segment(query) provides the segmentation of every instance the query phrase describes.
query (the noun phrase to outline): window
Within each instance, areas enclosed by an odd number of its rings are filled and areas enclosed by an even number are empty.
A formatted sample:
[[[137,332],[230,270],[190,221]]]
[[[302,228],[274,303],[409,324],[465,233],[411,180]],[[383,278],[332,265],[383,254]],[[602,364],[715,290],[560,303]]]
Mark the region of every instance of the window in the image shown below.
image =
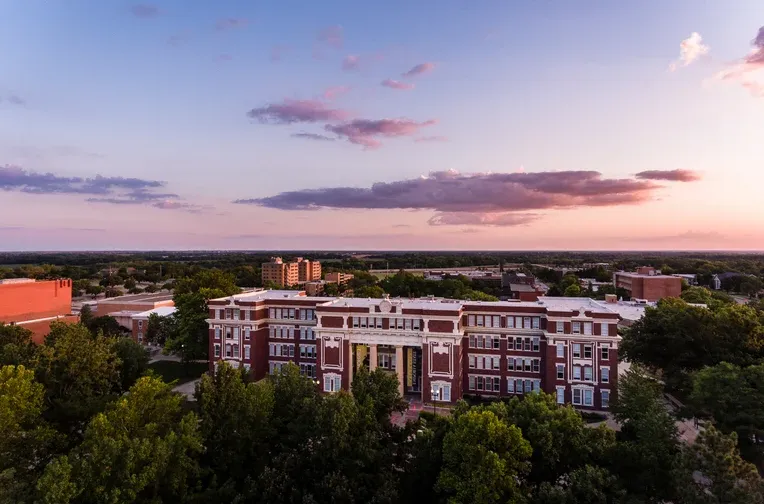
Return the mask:
[[[243,310],[244,315],[244,319],[246,320],[250,320],[250,310]]]
[[[469,390],[475,390],[476,382],[476,377],[472,376],[469,376],[468,381],[468,386]]]
[[[556,400],[557,404],[564,404],[565,388],[563,387],[557,387],[556,390]]]
[[[574,405],[581,405],[582,403],[582,390],[577,388],[572,389],[573,395],[572,401]]]
[[[532,320],[532,328],[535,329],[539,329],[540,327],[540,318],[538,317],[533,317]]]
[[[238,358],[239,356],[239,346],[238,344],[234,344],[233,347],[233,356],[234,358]]]
[[[245,345],[244,348],[244,359],[245,359],[249,360],[250,358],[251,347],[249,345]]]
[[[584,358],[587,359],[591,359],[592,357],[592,346],[590,345],[584,345]]]
[[[221,352],[220,344],[215,344],[214,347],[214,356],[216,357],[220,357],[220,350]]]
[[[340,375],[336,374],[324,374],[324,392],[339,392],[341,385],[341,379]]]
[[[558,364],[556,367],[557,375],[557,379],[559,380],[563,380],[565,376],[565,366],[562,364]]]
[[[610,394],[609,390],[602,390],[601,393],[601,407],[604,409],[609,407],[609,398]]]
[[[233,338],[237,340],[239,339],[239,331],[240,331],[239,327],[235,327],[233,330]]]
[[[359,327],[359,317],[352,317],[353,321],[352,327],[357,328]]]
[[[559,358],[563,358],[564,356],[564,344],[562,343],[557,343],[556,348],[556,356]]]
[[[529,393],[533,391],[533,381],[531,380],[525,380],[524,385],[524,393]]]
[[[250,341],[251,335],[251,330],[249,327],[245,327],[244,330],[244,340],[246,341]]]
[[[493,349],[500,349],[500,338],[498,337],[494,337],[492,338],[493,344]]]
[[[532,350],[535,351],[539,351],[540,347],[540,339],[536,337],[532,339]]]
[[[306,320],[307,310],[305,309],[300,309],[299,312],[300,316],[300,320]]]
[[[602,367],[600,370],[600,374],[601,382],[604,383],[609,383],[609,367]]]
[[[420,330],[420,319],[414,319],[412,322],[412,329],[415,330]],[[378,327],[381,327],[381,319],[378,319]]]
[[[245,363],[244,362],[243,367],[246,372],[249,372],[251,368],[251,365],[247,363]]]
[[[441,382],[436,382],[432,384],[431,395],[431,400],[436,401],[451,402],[450,388],[450,384],[445,383]]]
[[[515,393],[515,382],[513,378],[508,378],[507,381],[507,392],[512,394]]]
[[[143,321],[142,320],[138,320],[138,329],[142,329],[143,323]]]
[[[587,381],[593,381],[593,368],[589,366],[586,366],[583,368],[584,372],[584,380]]]
[[[475,318],[476,319],[475,315],[469,315],[468,318],[468,326],[474,327],[476,324]]]
[[[523,320],[523,328],[526,329],[530,329],[531,327],[531,317],[524,317]]]
[[[221,336],[221,329],[220,327],[216,327],[214,331],[215,331],[214,339],[216,340],[220,340]]]
[[[512,316],[508,316],[507,318],[506,316],[507,328],[514,328],[514,317]]]
[[[584,401],[583,401],[585,406],[593,406],[593,390],[591,389],[584,389]]]
[[[275,311],[275,309],[274,308],[270,308],[269,311],[269,318],[273,319],[276,318]]]
[[[275,328],[273,327],[269,327],[269,338],[274,338],[275,336]]]
[[[228,358],[232,357],[232,348],[230,344],[226,344],[225,349],[225,357],[229,357]]]
[[[476,357],[472,355],[470,355],[468,361],[469,359],[469,367],[470,369],[474,369],[476,366]]]
[[[295,319],[295,310],[294,308],[290,308],[288,318],[291,319]]]
[[[493,316],[493,327],[498,328],[502,327],[501,326],[501,316],[500,316],[496,315],[498,316]]]
[[[531,338],[525,338],[524,345],[524,350],[527,351],[531,351]]]
[[[592,335],[592,325],[594,325],[590,322],[585,322],[584,325],[584,334],[587,335]]]
[[[532,362],[532,368],[533,372],[539,372],[540,370],[540,360],[538,359],[534,359]]]
[[[300,345],[300,357],[303,358],[315,358],[316,356],[316,346],[314,345]]]
[[[605,361],[609,360],[609,347],[601,347],[601,360],[605,360]]]
[[[300,375],[310,378],[316,378],[316,365],[311,363],[301,363],[299,367],[300,369]]]
[[[492,317],[490,316],[485,316],[485,327],[491,328],[492,327],[493,327],[492,321]]]
[[[514,358],[508,358],[507,363],[507,368],[509,371],[513,371],[515,367],[515,362]]]
[[[573,379],[576,380],[581,380],[581,375],[582,377],[581,371],[581,367],[579,366],[574,366],[573,369]]]
[[[143,340],[143,334],[142,332],[138,332],[137,334],[137,338],[138,342],[142,342]]]
[[[226,327],[226,339],[230,339],[232,338],[232,334],[231,329],[230,327]]]
[[[559,320],[556,324],[556,332],[559,333],[564,333],[564,322],[560,321]]]
[[[404,324],[404,329],[407,330],[411,330],[412,326],[412,320],[410,319],[405,319]]]
[[[532,381],[532,390],[533,392],[537,392],[541,391],[541,380],[540,380],[537,379]]]
[[[573,322],[572,325],[572,333],[575,334],[580,334],[580,322]]]
[[[517,337],[516,339],[515,337],[515,349],[518,350],[522,350],[523,340],[521,337]]]
[[[609,324],[605,323],[602,323],[601,326],[601,335],[604,336],[609,336]]]
[[[399,329],[403,329],[403,319],[399,319],[401,318],[397,319],[396,320],[396,328]]]
[[[492,369],[496,370],[500,369],[500,357],[496,356],[495,355],[492,359]]]
[[[524,364],[524,371],[529,372],[532,370],[532,360],[530,359],[525,359]]]
[[[574,343],[573,346],[573,358],[580,358],[581,356],[581,345],[577,343]]]

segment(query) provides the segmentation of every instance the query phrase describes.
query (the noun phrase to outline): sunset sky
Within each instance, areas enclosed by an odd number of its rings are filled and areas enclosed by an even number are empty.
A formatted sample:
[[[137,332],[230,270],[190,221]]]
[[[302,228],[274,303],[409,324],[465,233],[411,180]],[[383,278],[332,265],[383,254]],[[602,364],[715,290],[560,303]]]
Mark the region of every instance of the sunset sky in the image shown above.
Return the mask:
[[[622,250],[764,250],[764,3],[760,0],[524,1],[424,0],[415,2],[170,0],[141,3],[85,0],[0,1],[0,250],[167,249],[362,249]]]

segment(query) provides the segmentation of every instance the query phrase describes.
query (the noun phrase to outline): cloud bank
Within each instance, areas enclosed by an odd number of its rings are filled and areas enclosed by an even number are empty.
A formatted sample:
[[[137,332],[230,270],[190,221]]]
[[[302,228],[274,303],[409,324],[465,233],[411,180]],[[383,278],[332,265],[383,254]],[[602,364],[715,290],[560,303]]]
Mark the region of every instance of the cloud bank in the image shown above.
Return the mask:
[[[385,209],[428,210],[437,212],[428,222],[432,225],[470,225],[513,226],[526,224],[538,218],[537,211],[589,207],[602,207],[637,204],[649,201],[662,186],[650,179],[625,178],[621,179],[609,179],[594,171],[571,171],[520,173],[482,173],[462,174],[453,170],[434,172],[416,179],[375,183],[370,188],[338,187],[290,191],[263,198],[241,199],[234,202],[284,210],[353,209]],[[654,178],[664,172],[654,172],[650,176]]]
[[[764,25],[759,30],[756,37],[751,42],[752,48],[748,55],[738,62],[715,75],[718,79],[738,82],[743,87],[749,91],[754,97],[764,97],[764,78],[761,74],[764,69]]]
[[[634,175],[637,179],[648,180],[656,180],[682,182],[693,182],[701,179],[700,174],[691,170],[675,169],[677,170],[651,170],[640,172]]]
[[[349,115],[344,110],[330,108],[324,103],[317,100],[297,100],[287,99],[280,103],[269,104],[263,107],[252,109],[247,113],[247,116],[262,123],[269,124],[282,124],[328,122],[339,121],[346,119]]]
[[[694,31],[689,37],[683,40],[680,44],[680,55],[678,60],[669,64],[669,70],[674,71],[680,66],[688,66],[701,57],[707,54],[710,50],[709,46],[705,45],[700,34]]]
[[[415,135],[421,128],[437,123],[433,120],[418,122],[407,119],[386,119],[374,120],[358,119],[338,125],[325,125],[326,130],[346,139],[351,143],[361,145],[367,148],[376,148],[382,144],[377,137],[397,137]]]
[[[386,79],[380,83],[382,86],[394,89],[401,90],[409,90],[414,89],[415,85],[410,83],[407,83],[390,79]]]
[[[408,78],[414,77],[420,75],[431,72],[435,67],[435,63],[429,62],[418,64],[402,74],[403,77]]]

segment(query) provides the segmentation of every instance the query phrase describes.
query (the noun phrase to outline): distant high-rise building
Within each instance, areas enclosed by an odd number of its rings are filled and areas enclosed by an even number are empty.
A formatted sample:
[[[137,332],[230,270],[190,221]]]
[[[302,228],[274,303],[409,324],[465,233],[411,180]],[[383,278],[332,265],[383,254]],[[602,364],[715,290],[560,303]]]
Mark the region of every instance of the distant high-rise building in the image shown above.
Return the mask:
[[[281,257],[274,257],[270,262],[262,264],[262,280],[264,285],[269,282],[274,285],[283,287],[296,285],[300,283],[319,280],[321,279],[321,267],[320,262],[307,260],[299,257],[295,262],[284,262]]]

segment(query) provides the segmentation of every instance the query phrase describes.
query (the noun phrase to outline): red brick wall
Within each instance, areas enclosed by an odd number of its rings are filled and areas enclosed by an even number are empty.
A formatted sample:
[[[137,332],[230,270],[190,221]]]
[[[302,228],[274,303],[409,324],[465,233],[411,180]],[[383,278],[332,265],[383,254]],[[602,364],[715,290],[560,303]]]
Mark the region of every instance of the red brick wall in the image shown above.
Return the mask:
[[[323,327],[332,328],[343,328],[343,318],[341,317],[325,316],[321,316],[321,323]]]
[[[72,284],[70,279],[55,280],[20,283],[0,284],[0,322],[17,322],[61,315],[67,315],[71,313],[72,295]]]
[[[429,320],[429,331],[434,332],[442,332],[449,333],[453,332],[454,328],[454,323],[451,321]]]
[[[50,327],[53,322],[78,323],[79,319],[78,315],[69,315],[65,316],[62,316],[57,319],[46,320],[22,325],[20,326],[32,332],[32,341],[37,344],[42,344],[47,336],[50,332]]]

